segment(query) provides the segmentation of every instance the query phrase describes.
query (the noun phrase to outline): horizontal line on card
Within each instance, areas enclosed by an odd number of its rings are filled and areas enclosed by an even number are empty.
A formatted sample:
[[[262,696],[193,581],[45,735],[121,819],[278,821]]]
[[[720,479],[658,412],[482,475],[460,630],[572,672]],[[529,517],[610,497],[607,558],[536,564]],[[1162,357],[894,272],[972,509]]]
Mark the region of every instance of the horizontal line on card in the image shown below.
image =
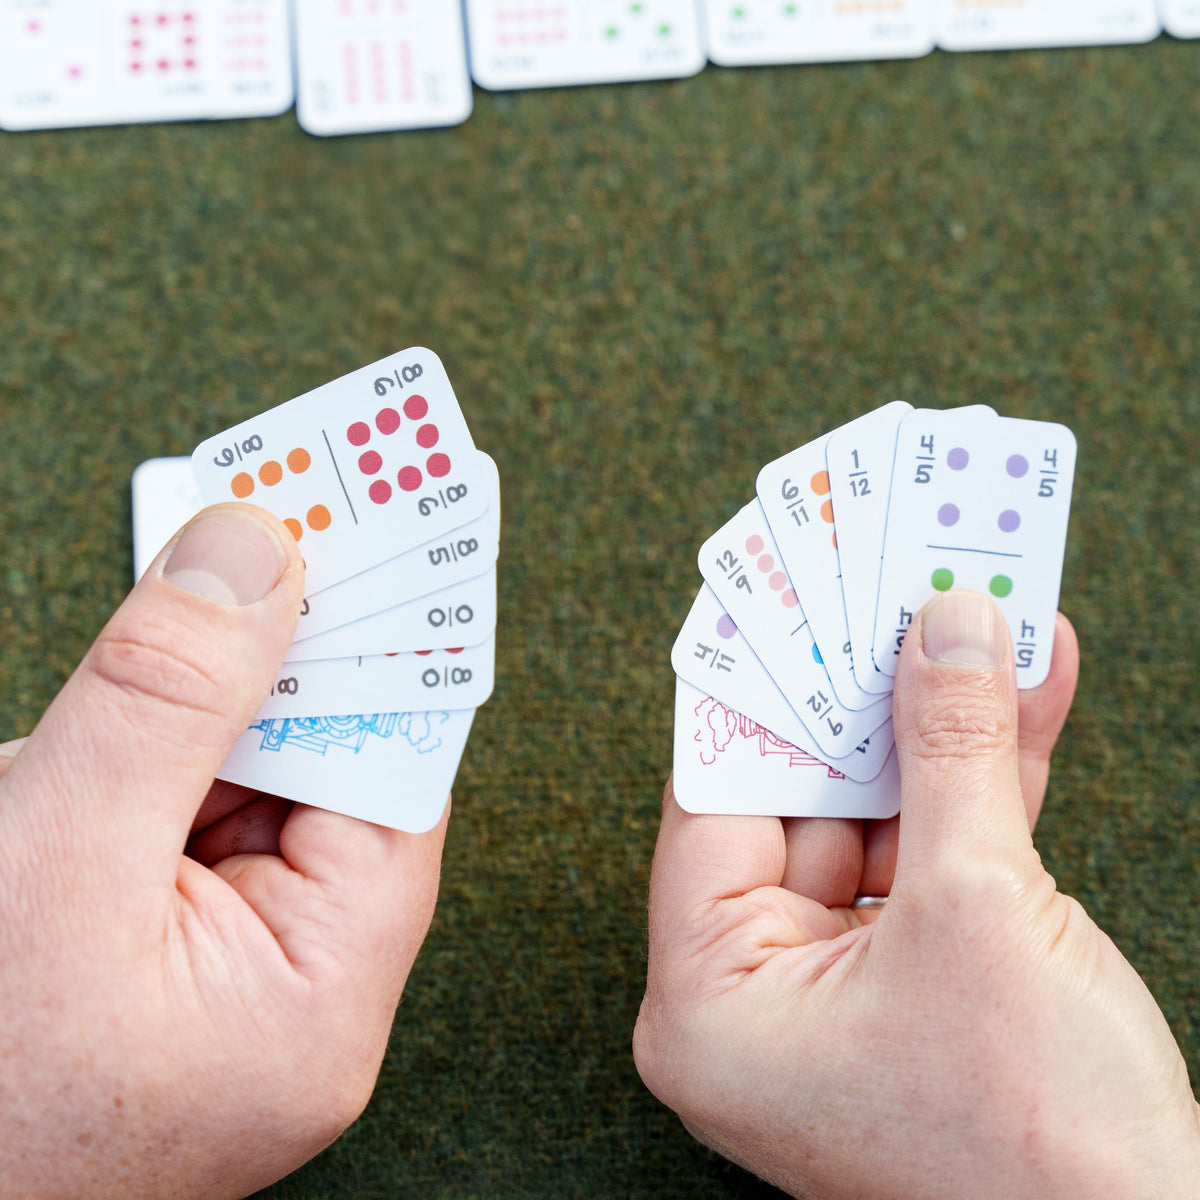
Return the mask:
[[[1024,556],[1018,553],[994,551],[978,548],[927,544],[927,548],[937,550],[974,553],[979,553],[993,556],[1019,558]]]

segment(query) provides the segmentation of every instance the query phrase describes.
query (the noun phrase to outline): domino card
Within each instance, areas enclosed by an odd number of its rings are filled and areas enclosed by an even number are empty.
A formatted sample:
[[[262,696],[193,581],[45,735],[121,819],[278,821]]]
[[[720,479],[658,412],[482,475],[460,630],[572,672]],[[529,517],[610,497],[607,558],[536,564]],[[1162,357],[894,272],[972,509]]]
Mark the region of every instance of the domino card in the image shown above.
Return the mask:
[[[862,689],[855,678],[846,614],[842,601],[842,588],[829,475],[826,464],[826,446],[832,434],[824,434],[761,468],[755,489],[796,590],[838,699],[848,708],[861,709],[876,701],[878,696]],[[897,401],[862,416],[840,428],[853,428],[880,420],[887,422],[912,408],[903,401]]]
[[[187,457],[156,457],[139,464],[131,479],[132,531],[134,580],[140,579],[165,545],[204,506]]]
[[[996,50],[1146,42],[1155,38],[1161,30],[1155,0],[967,0],[935,0],[934,39],[939,46],[950,51]]]
[[[470,709],[463,711],[396,712],[334,717],[258,719],[241,737],[218,773],[220,779],[382,825],[417,833],[433,828],[442,814],[464,750],[475,711]]]
[[[565,86],[690,76],[705,66],[696,0],[502,0],[465,0],[472,76],[480,85],[491,90]]]
[[[307,589],[318,591],[425,543],[481,515],[488,508],[488,467],[475,447],[441,361],[428,349],[412,348],[355,371],[205,440],[193,453],[192,466],[204,503],[246,499],[279,515],[300,543],[305,559]]]
[[[759,502],[755,500],[746,506],[702,545],[698,556],[701,573],[722,607],[743,635],[824,756],[843,758],[892,715],[887,696],[858,711],[847,709],[838,700]]]
[[[893,742],[890,718],[842,756],[832,756],[822,751],[804,722],[798,716],[711,589],[705,584],[698,594],[672,649],[672,665],[678,677],[718,698],[725,705],[753,719],[790,744],[797,746],[852,778],[866,782],[881,770]]]
[[[828,0],[824,3],[785,3],[780,0],[702,0],[709,58],[722,66],[737,66],[912,57],[928,54],[934,47],[927,0]]]
[[[736,815],[880,818],[892,817],[899,811],[900,785],[896,753],[889,753],[883,769],[868,782],[857,782],[679,678],[676,683],[673,789],[678,803],[687,812]]]
[[[0,0],[0,128],[16,130],[213,118],[268,116],[286,111],[293,99],[287,0]]]
[[[320,136],[455,125],[467,121],[473,106],[461,5],[447,0],[296,0],[297,117],[305,131]]]
[[[1067,531],[1076,452],[1075,436],[1062,424],[999,417],[977,409],[939,410],[918,409],[899,424],[873,642],[876,666],[894,677],[899,650],[913,615],[934,593],[955,588],[968,588],[991,595],[1002,610],[1013,638],[1019,687],[1028,688],[1043,682],[1049,669]]]
[[[381,655],[420,649],[444,649],[477,644],[495,634],[498,572],[494,566],[484,574],[316,635],[293,641],[287,652],[288,662]]]
[[[1163,26],[1172,36],[1180,38],[1193,38],[1200,37],[1200,0],[1159,0],[1160,14]]]

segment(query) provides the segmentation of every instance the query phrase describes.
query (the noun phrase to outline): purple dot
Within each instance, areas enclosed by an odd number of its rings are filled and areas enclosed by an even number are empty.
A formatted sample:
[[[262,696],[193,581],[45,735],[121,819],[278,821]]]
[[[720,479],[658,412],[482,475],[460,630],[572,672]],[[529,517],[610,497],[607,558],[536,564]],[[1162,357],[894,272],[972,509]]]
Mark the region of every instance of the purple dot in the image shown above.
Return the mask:
[[[1021,478],[1027,473],[1029,464],[1025,457],[1019,454],[1014,454],[1007,459],[1006,468],[1008,475],[1014,478]]]
[[[969,454],[967,450],[961,447],[955,447],[947,454],[947,465],[953,470],[957,471],[962,470],[968,465],[969,459]]]
[[[728,614],[722,614],[717,623],[716,627],[716,631],[719,636],[724,639],[732,638],[737,631],[736,624]]]
[[[946,503],[939,508],[937,516],[939,523],[943,526],[953,526],[959,520],[960,514],[958,507],[951,503]]]
[[[1020,525],[1020,515],[1014,510],[1003,510],[999,516],[998,523],[1000,530],[1007,533],[1015,531]]]

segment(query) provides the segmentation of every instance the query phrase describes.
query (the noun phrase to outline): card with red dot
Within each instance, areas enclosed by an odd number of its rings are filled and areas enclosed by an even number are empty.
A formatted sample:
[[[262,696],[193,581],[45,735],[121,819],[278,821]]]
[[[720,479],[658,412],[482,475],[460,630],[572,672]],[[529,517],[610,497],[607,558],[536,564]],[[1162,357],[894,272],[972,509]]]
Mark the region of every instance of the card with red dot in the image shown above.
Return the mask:
[[[294,96],[287,0],[141,0],[0,0],[0,128],[19,130],[196,119],[215,119],[276,115],[291,106]]]
[[[911,616],[936,593],[964,587],[990,595],[1003,612],[1013,639],[1019,687],[1030,689],[1043,681],[1049,670],[1067,532],[1077,444],[1071,431],[1061,424],[1001,417],[985,409],[968,408],[953,410],[917,409],[899,424],[890,492],[873,645],[874,662],[883,673],[892,676]]]
[[[244,500],[269,509],[282,519],[299,543],[306,562],[306,590],[317,592],[423,544],[480,516],[488,508],[488,464],[475,447],[442,363],[432,351],[414,347],[353,372],[205,440],[193,453],[192,466],[204,503]]]

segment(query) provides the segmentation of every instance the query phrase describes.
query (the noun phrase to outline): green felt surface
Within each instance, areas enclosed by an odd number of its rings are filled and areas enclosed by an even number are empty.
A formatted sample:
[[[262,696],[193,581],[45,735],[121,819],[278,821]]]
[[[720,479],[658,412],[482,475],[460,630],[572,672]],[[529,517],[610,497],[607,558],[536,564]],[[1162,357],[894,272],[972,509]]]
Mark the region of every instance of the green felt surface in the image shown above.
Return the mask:
[[[1062,887],[1078,896],[1146,976],[1200,1079],[1200,806],[1196,806],[1200,347],[1200,44],[1163,39],[1139,48],[931,57],[913,62],[704,73],[686,82],[493,96],[479,92],[471,122],[452,131],[320,141],[302,134],[291,115],[268,121],[0,135],[0,740],[26,733],[129,584],[129,473],[145,457],[183,453],[220,428],[408,344],[428,344],[443,356],[477,440],[500,464],[504,501],[497,691],[477,718],[458,781],[439,912],[403,1002],[377,1095],[361,1122],[326,1154],[265,1194],[276,1197],[755,1197],[771,1191],[697,1147],[639,1084],[627,1048],[644,976],[644,893],[671,743],[671,644],[698,584],[698,544],[749,498],[760,464],[888,398],[935,406],[984,401],[1007,414],[1067,422],[1079,435],[1079,463],[1062,599],[1083,641],[1082,687],[1056,764],[1038,845]]]

